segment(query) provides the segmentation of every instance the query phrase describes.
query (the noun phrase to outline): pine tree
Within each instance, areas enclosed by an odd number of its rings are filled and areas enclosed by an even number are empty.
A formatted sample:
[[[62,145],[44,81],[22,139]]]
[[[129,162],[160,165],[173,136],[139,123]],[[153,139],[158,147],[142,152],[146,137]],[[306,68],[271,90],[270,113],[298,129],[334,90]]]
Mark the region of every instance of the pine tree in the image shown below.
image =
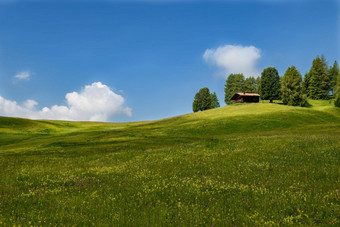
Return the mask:
[[[267,67],[269,68],[264,69],[262,73],[261,74],[261,82],[260,87],[261,99],[266,100],[270,100],[270,102],[271,102],[276,99],[280,99],[280,77],[276,68],[272,67]]]
[[[281,98],[284,104],[293,105],[293,106],[300,105],[305,105],[305,101],[303,97],[302,88],[302,77],[300,73],[296,68],[295,66],[290,66],[286,71],[281,81]]]
[[[254,77],[250,77],[245,79],[245,83],[244,87],[245,87],[244,91],[250,93],[256,93],[257,91],[257,83],[255,78]]]
[[[261,77],[260,76],[256,78],[256,91],[254,92],[259,93],[260,93],[260,89]]]
[[[230,74],[227,79],[226,81],[225,88],[225,102],[226,104],[230,104],[231,102],[231,100],[230,100],[233,95],[238,92],[244,92],[245,87],[244,86],[244,78],[243,74]]]
[[[325,54],[322,54],[320,60],[321,58],[321,62],[324,69],[325,67],[326,73],[327,75],[328,71],[329,70],[327,61],[324,55]]]
[[[220,104],[217,97],[216,92],[215,92],[211,94],[211,104],[212,102],[211,107],[214,108],[219,108],[220,106]]]
[[[193,105],[193,112],[198,112],[200,109],[200,103],[199,99],[200,101],[200,96],[199,92],[197,92],[194,98]]]
[[[209,90],[206,86],[205,88],[201,88],[196,94],[193,103],[193,112],[203,111],[212,108],[212,104],[211,95]]]
[[[340,71],[337,61],[335,61],[332,67],[331,66],[328,72],[328,76],[330,85],[328,86],[330,86],[330,90],[331,94],[334,94],[335,92],[335,87],[337,80],[337,78],[340,73]]]
[[[324,59],[324,58],[317,57],[317,58],[313,60],[313,63],[311,68],[309,72],[310,75],[310,79],[308,89],[308,93],[310,98],[315,99],[329,99],[330,82],[327,74],[328,68],[327,69],[327,64]]]
[[[212,104],[211,95],[209,89],[207,87],[200,89],[202,90],[201,93],[202,101],[201,108],[200,110],[202,111],[207,110],[212,108]]]
[[[302,84],[303,92],[308,98],[309,96],[309,92],[310,78],[310,74],[308,73],[306,73],[303,80]]]

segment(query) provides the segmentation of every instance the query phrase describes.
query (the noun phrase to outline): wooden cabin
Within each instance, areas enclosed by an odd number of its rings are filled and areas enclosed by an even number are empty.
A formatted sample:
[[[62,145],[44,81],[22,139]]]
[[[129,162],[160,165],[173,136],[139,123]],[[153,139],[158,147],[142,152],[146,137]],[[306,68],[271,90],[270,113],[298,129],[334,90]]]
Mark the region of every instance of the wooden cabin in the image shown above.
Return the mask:
[[[236,93],[232,96],[231,100],[233,100],[232,104],[233,103],[258,103],[259,101],[260,95],[255,93]]]

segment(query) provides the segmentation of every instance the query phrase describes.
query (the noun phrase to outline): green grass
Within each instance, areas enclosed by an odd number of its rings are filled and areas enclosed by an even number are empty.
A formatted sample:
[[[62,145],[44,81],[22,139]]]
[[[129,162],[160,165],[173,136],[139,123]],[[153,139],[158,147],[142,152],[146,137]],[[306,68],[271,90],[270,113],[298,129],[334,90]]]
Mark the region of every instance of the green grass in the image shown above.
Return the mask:
[[[311,101],[312,106],[308,108],[292,107],[276,104],[263,103],[255,104],[237,104],[217,109],[150,122],[116,123],[41,121],[0,117],[0,225],[34,225],[97,225],[112,226],[183,225],[187,226],[264,225],[305,225],[318,226],[340,225],[340,110],[327,101]]]

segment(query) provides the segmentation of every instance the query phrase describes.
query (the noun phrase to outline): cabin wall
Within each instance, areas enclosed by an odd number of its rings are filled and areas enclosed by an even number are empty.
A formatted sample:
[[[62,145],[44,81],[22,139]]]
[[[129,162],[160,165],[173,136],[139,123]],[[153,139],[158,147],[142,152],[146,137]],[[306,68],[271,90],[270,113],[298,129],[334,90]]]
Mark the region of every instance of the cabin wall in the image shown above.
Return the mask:
[[[247,96],[243,97],[243,102],[248,103],[255,103],[259,102],[259,97],[257,96]]]
[[[234,103],[258,103],[259,101],[259,96],[240,96],[236,98],[233,102]]]
[[[242,97],[238,97],[235,99],[236,100],[232,102],[234,103],[243,103],[243,98]]]

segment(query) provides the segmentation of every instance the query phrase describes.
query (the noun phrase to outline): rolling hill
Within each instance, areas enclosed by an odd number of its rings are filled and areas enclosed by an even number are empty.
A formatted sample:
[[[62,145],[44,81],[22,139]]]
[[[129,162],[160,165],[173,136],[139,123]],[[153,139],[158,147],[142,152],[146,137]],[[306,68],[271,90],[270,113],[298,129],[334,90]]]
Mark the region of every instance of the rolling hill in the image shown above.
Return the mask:
[[[211,110],[154,121],[125,123],[77,122],[34,120],[0,117],[0,225],[177,225],[297,225],[338,225],[340,221],[340,109],[335,107],[328,101],[311,101],[312,106],[308,108],[294,107],[268,103],[250,104],[237,104]]]

